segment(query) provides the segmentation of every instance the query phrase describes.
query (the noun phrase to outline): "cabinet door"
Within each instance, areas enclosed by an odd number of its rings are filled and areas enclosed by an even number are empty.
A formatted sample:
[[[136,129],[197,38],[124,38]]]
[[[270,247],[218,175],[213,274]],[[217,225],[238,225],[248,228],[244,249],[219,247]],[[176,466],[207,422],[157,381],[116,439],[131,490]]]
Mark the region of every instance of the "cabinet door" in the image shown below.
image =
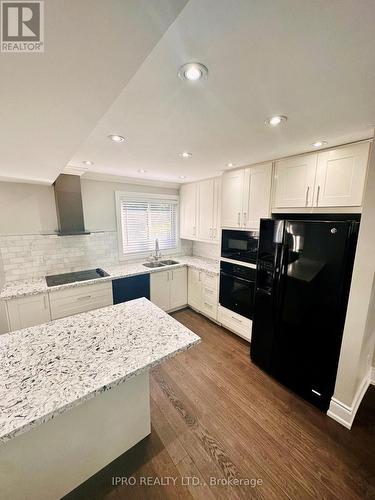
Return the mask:
[[[270,202],[272,175],[272,163],[268,163],[261,165],[257,165],[247,168],[245,172],[243,214],[243,227],[248,229],[257,230],[259,229],[260,219],[269,217],[270,213]]]
[[[48,294],[39,294],[26,297],[14,299],[7,301],[7,307],[10,331],[11,331],[34,326],[51,321],[51,318]]]
[[[318,161],[315,206],[323,207],[342,206],[361,206],[366,177],[369,151],[370,144],[367,142],[318,153]]]
[[[243,189],[244,179],[244,169],[225,172],[222,177],[221,216],[221,227],[236,228],[241,227],[242,217],[241,218],[242,210]]]
[[[195,309],[200,310],[201,308],[202,297],[201,284],[201,272],[195,269],[189,268],[188,271],[188,304],[195,308]]]
[[[156,305],[162,309],[166,311],[170,309],[170,292],[169,273],[170,272],[166,271],[161,272],[151,273],[150,282],[150,293],[151,301]]]
[[[213,221],[213,230],[212,241],[218,244],[221,240],[220,220],[221,202],[221,178],[214,178],[214,199],[213,216],[214,220]]]
[[[275,208],[300,207],[313,207],[313,196],[317,159],[317,154],[310,154],[277,161],[275,164],[276,183],[275,198]]]
[[[197,208],[197,184],[183,184],[180,189],[180,237],[186,239],[194,240],[197,239],[197,216],[196,212]]]
[[[184,267],[169,271],[170,277],[170,309],[173,309],[184,306],[188,303],[187,296],[187,269],[188,268]]]
[[[209,179],[198,183],[198,241],[204,241],[211,242],[213,237],[214,213],[214,179]]]

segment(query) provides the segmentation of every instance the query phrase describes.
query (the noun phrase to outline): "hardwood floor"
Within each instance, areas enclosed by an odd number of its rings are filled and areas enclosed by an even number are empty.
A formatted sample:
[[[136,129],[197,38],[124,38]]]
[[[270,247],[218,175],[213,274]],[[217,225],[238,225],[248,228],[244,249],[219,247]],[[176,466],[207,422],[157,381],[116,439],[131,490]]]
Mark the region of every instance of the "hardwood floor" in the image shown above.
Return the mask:
[[[68,495],[66,499],[169,499],[183,498],[206,499],[247,499],[251,498],[276,499],[375,499],[375,386],[368,390],[351,431],[347,430],[273,380],[250,362],[248,343],[189,309],[172,314],[176,319],[201,336],[202,344],[180,355],[153,370],[151,374],[151,398],[152,434]],[[113,478],[134,481],[135,485],[119,484],[115,487]]]

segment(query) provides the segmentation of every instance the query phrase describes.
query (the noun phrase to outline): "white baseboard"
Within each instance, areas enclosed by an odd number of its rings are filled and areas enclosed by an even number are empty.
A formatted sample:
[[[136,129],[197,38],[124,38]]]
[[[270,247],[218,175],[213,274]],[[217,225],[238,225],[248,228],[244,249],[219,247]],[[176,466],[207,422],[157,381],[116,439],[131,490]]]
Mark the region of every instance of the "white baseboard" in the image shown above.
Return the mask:
[[[370,384],[374,383],[375,369],[371,368],[369,372],[363,379],[360,385],[354,398],[351,406],[349,406],[335,398],[331,399],[329,410],[327,411],[327,415],[335,420],[347,428],[351,429],[354,419],[360,404]]]

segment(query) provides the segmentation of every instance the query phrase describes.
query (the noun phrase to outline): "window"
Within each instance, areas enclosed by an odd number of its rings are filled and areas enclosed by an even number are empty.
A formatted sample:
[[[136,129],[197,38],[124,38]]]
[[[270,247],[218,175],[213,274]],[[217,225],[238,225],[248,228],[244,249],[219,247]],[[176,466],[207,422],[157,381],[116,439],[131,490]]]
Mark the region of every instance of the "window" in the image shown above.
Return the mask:
[[[135,257],[139,254],[149,254],[155,249],[155,240],[158,239],[160,250],[165,253],[170,253],[178,250],[178,231],[177,227],[178,213],[178,197],[174,196],[116,192],[116,202],[120,259]]]

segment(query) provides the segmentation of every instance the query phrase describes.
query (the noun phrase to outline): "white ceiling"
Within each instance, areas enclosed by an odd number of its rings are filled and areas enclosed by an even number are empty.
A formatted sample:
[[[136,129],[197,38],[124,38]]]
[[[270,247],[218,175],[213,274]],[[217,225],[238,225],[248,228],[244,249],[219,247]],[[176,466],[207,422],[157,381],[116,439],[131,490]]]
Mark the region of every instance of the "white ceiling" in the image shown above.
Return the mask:
[[[93,0],[67,2],[49,0],[46,13],[46,42],[48,49],[44,56],[1,55],[1,102],[0,147],[0,175],[52,181],[66,164],[81,167],[83,160],[93,160],[92,173],[173,181],[179,181],[179,175],[187,175],[187,181],[218,175],[229,161],[239,166],[309,150],[316,139],[323,139],[334,145],[371,136],[375,121],[375,5],[373,0],[190,0],[166,32],[167,27],[180,10],[185,1],[170,0],[176,10],[166,9],[167,1],[150,2],[146,0],[95,2],[95,9],[90,8],[90,20],[83,21]],[[198,83],[182,82],[176,73],[183,63],[197,60],[209,68],[208,79]],[[264,126],[264,120],[273,113],[288,115],[286,126],[272,129]],[[111,133],[125,135],[127,141],[116,145],[106,138]],[[185,160],[178,157],[180,151],[191,151],[194,157]],[[146,169],[148,173],[140,174],[138,169]],[[99,32],[92,29],[93,21]]]
[[[184,6],[187,0],[104,0],[47,0],[45,4],[45,54],[14,54],[0,53],[0,180],[21,180],[51,183],[64,168],[69,160],[134,74],[168,27]]]

